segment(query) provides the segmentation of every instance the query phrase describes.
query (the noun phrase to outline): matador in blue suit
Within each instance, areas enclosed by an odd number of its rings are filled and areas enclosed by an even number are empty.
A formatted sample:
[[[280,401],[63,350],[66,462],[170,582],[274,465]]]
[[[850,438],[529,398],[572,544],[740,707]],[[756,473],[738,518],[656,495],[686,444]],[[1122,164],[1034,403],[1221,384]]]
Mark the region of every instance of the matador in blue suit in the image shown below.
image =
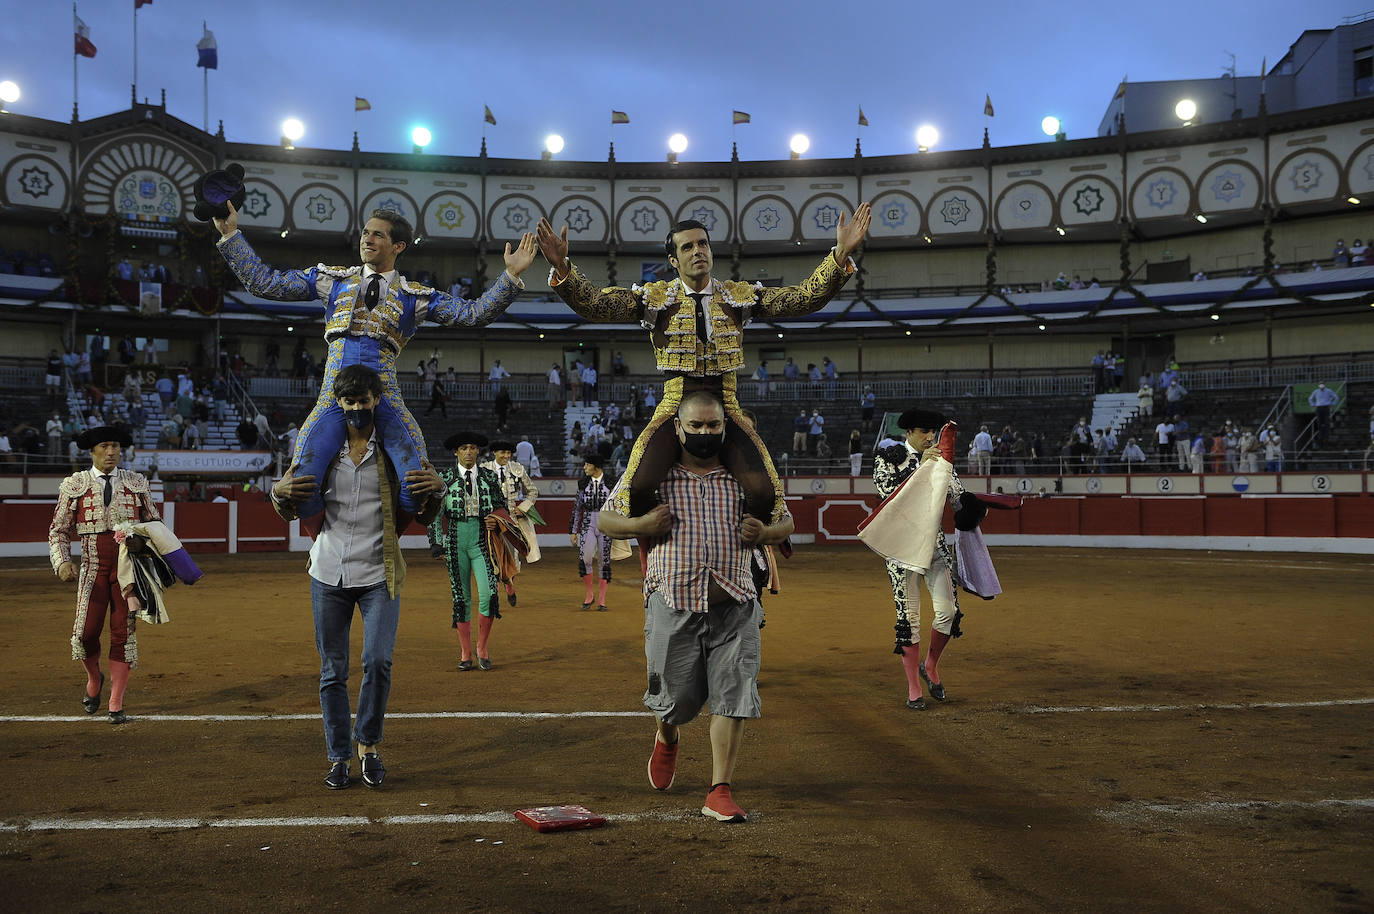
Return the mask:
[[[380,374],[384,390],[373,420],[383,445],[402,480],[410,469],[419,470],[426,451],[422,432],[403,401],[394,366],[402,349],[426,318],[445,325],[484,326],[501,315],[524,287],[518,277],[534,260],[536,249],[533,233],[526,233],[514,251],[508,242],[504,254],[506,272],[477,300],[469,301],[408,280],[395,269],[396,259],[413,238],[411,225],[396,212],[375,209],[361,231],[359,249],[362,266],[338,267],[321,264],[305,270],[277,271],[264,264],[238,230],[238,213],[230,203],[228,217],[213,220],[222,236],[216,245],[248,293],[282,302],[319,300],[325,305],[325,336],[328,352],[318,400],[299,431],[291,463],[297,477],[311,476],[320,481],[346,439],[345,414],[332,396],[333,380],[339,369],[352,364],[365,364]],[[322,488],[298,509],[303,528],[313,533],[323,516]],[[406,512],[416,510],[410,490],[402,488],[401,505]]]

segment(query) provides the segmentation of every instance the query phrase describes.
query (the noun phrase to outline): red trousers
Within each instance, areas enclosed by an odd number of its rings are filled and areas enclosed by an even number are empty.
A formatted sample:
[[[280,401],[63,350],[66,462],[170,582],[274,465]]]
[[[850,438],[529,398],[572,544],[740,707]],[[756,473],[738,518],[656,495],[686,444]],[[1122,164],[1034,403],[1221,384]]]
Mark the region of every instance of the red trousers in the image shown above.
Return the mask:
[[[134,622],[130,617],[129,606],[121,591],[117,576],[118,547],[111,532],[83,537],[83,560],[78,592],[78,620],[81,612],[80,603],[83,594],[88,594],[84,622],[78,633],[81,646],[87,658],[99,656],[101,634],[108,614],[109,620],[110,638],[109,660],[133,662],[135,658],[126,656],[126,647]]]

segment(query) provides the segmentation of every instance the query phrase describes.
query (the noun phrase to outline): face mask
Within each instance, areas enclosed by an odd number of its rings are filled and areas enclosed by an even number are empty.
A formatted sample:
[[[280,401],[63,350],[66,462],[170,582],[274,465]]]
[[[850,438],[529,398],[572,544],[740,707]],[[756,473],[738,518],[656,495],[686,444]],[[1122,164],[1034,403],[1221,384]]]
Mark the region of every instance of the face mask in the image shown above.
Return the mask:
[[[708,459],[717,455],[724,443],[724,434],[690,434],[683,432],[682,446],[688,453],[700,459]]]
[[[370,409],[356,409],[352,410],[345,410],[346,422],[355,429],[361,430],[371,426],[374,420],[374,410]]]

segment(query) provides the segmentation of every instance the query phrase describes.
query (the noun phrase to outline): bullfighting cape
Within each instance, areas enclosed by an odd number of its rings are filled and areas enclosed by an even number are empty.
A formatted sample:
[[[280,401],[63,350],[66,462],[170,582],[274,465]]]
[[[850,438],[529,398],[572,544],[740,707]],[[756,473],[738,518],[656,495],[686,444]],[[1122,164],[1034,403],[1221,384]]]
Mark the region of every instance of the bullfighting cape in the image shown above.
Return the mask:
[[[924,575],[931,566],[954,471],[953,465],[942,457],[922,458],[916,470],[893,491],[858,528],[858,538],[875,552],[903,567]]]

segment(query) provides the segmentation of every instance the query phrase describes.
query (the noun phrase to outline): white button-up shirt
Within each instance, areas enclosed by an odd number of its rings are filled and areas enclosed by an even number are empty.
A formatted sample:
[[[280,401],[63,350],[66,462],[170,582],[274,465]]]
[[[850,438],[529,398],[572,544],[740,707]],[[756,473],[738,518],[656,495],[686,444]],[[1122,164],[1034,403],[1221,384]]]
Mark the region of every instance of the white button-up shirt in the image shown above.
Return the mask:
[[[374,431],[360,462],[355,465],[349,455],[346,441],[326,481],[322,496],[326,510],[321,530],[310,551],[310,575],[323,584],[346,587],[363,587],[385,582],[386,574],[383,559],[383,507],[381,497],[376,435]]]

